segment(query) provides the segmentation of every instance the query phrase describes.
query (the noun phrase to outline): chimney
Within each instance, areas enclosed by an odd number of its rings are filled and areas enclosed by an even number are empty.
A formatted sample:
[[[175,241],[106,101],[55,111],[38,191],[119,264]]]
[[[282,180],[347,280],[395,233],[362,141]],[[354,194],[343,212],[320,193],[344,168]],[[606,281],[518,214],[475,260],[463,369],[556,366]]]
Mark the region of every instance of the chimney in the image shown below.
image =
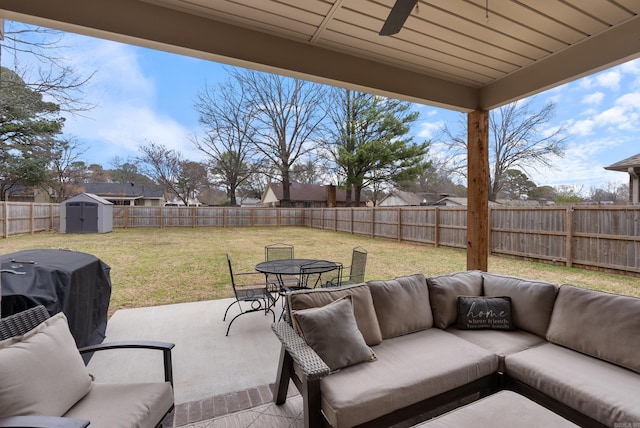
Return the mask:
[[[336,205],[336,186],[331,184],[326,186],[326,190],[327,196],[326,194],[327,203],[327,207],[335,207]]]

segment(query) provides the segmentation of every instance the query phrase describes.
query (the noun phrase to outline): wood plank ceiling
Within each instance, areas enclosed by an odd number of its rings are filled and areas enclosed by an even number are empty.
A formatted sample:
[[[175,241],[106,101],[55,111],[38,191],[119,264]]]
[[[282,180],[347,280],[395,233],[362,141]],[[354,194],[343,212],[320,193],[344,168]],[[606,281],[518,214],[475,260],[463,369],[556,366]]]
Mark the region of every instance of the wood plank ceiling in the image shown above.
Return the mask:
[[[315,80],[327,83],[348,86],[463,111],[479,108],[489,109],[628,60],[640,56],[640,0],[420,0],[400,32],[393,36],[379,36],[379,31],[395,0],[0,0],[0,16],[201,57]]]

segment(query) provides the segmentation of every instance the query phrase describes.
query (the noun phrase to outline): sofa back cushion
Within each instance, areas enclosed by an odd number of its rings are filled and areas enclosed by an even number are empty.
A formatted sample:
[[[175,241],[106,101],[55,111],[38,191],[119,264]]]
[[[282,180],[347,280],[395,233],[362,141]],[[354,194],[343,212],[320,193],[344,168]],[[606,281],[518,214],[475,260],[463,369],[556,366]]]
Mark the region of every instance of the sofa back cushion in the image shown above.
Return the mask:
[[[560,287],[555,303],[547,336],[548,341],[609,362],[613,363],[640,373],[640,298],[612,294],[604,292],[589,290],[566,284]]]
[[[64,313],[58,313],[22,336],[17,336],[0,342],[0,418],[4,417],[25,415],[48,416],[61,416],[89,392],[92,386],[91,378],[77,349],[75,341],[70,332]]]
[[[368,287],[369,285],[383,340],[430,328],[434,324],[430,304],[428,288],[423,274],[412,275],[383,281],[367,281]]]
[[[481,296],[483,288],[482,285],[482,276],[480,271],[467,271],[427,278],[434,325],[439,328],[444,329],[454,324],[457,320],[457,300],[458,296]]]
[[[512,319],[516,327],[545,338],[549,324],[558,288],[555,284],[541,281],[535,281],[514,277],[506,276],[483,272],[483,292],[485,296],[507,296],[511,298]]]
[[[351,301],[353,306],[353,310],[357,326],[364,338],[367,345],[372,346],[379,344],[382,340],[382,336],[375,311],[371,294],[368,286],[364,283],[344,287],[316,289],[295,291],[287,295],[287,308],[293,328],[302,336],[302,332],[293,315],[296,311],[324,306],[346,296],[351,296]]]

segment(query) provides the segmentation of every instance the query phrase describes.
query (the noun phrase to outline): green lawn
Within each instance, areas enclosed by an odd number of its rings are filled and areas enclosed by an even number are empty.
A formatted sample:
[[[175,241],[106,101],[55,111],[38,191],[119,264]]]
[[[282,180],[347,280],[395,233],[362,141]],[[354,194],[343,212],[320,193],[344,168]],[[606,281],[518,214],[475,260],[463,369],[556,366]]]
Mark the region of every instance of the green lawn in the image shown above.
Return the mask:
[[[419,272],[429,275],[444,274],[466,269],[466,253],[462,250],[433,247],[300,227],[245,227],[231,228],[117,229],[107,234],[85,234],[79,235],[52,233],[14,236],[1,240],[2,254],[28,249],[49,248],[63,248],[93,254],[111,266],[112,292],[110,315],[117,309],[232,297],[225,252],[231,255],[235,271],[252,270],[255,264],[264,260],[264,245],[280,242],[294,244],[296,257],[329,259],[349,265],[352,247],[362,246],[368,250],[367,279],[384,279]],[[489,256],[489,271],[504,274],[544,280],[560,284],[566,283],[623,294],[640,296],[640,281],[635,277],[562,267],[508,258]]]

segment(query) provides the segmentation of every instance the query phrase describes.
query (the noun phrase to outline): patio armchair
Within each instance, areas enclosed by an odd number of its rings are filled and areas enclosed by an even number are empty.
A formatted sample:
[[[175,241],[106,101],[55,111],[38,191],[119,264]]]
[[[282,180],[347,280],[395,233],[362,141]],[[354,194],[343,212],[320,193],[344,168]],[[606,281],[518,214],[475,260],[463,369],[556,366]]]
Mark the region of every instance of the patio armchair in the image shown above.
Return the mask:
[[[225,322],[229,309],[233,306],[237,304],[240,311],[229,323],[226,333],[227,337],[234,321],[242,315],[255,312],[264,311],[266,316],[270,311],[273,316],[273,320],[275,323],[275,314],[272,308],[275,303],[275,299],[269,290],[263,274],[259,272],[248,272],[234,273],[230,256],[226,254],[232,286],[234,292],[235,300],[226,308],[223,320]],[[242,303],[248,303],[250,307],[243,307]]]
[[[338,276],[327,282],[326,286],[331,286],[336,287],[357,284],[364,282],[365,271],[367,259],[367,252],[363,247],[359,246],[352,249],[352,258],[350,266],[341,269]],[[341,275],[348,269],[349,275]]]
[[[152,426],[161,427],[164,420],[174,407],[172,362],[171,355],[172,343],[141,341],[107,343],[89,346],[78,349],[70,332],[66,316],[61,312],[51,316],[43,306],[37,306],[0,320],[0,378],[0,427],[40,427],[79,428],[89,426],[96,427],[131,426]],[[141,383],[103,383],[95,382],[85,366],[81,354],[121,348],[130,348],[159,350],[163,352],[164,381]]]
[[[331,270],[327,270],[327,265],[326,261],[319,260],[317,261],[311,262],[301,266],[300,271],[300,285],[297,289],[317,288],[318,286],[323,287],[328,283],[331,285],[331,281],[324,281],[322,277],[331,277],[336,274],[339,278],[342,270],[342,265],[339,263],[335,263],[335,267]]]

